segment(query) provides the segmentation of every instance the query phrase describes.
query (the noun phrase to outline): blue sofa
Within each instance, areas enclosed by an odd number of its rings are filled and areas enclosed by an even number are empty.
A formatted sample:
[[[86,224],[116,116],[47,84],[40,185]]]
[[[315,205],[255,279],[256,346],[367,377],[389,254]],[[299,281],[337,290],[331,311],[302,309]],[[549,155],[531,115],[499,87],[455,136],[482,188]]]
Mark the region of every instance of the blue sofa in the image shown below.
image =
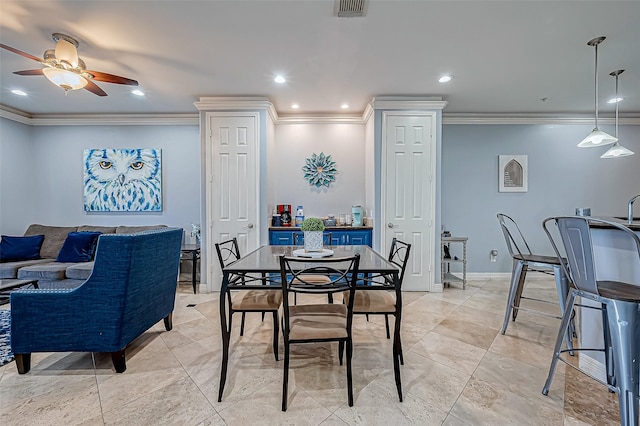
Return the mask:
[[[99,237],[93,270],[89,278],[75,289],[35,289],[19,290],[11,294],[11,344],[19,373],[24,374],[30,370],[31,352],[110,352],[116,372],[120,373],[126,371],[125,349],[128,344],[163,318],[166,330],[171,330],[178,274],[182,233],[181,228],[165,228],[131,234],[104,234]]]

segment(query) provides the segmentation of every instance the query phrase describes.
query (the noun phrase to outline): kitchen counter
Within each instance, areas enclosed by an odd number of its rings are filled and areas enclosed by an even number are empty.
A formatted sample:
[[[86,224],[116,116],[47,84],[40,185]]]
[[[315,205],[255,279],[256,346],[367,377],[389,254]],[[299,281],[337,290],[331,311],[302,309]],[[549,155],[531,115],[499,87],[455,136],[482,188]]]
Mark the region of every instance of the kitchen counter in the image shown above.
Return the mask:
[[[358,230],[371,230],[374,228],[370,226],[328,226],[323,230],[328,231],[337,231]],[[300,227],[292,226],[271,226],[267,229],[272,230],[281,230],[285,231],[287,230],[292,231],[301,232]],[[640,221],[639,224],[640,226]]]
[[[623,219],[619,217],[594,216],[593,216],[594,218],[598,218],[621,224],[626,226],[632,230],[636,231],[640,231],[640,217],[634,217],[632,224],[629,224],[627,218]],[[590,225],[595,228],[610,228],[609,226],[601,224],[594,223]]]

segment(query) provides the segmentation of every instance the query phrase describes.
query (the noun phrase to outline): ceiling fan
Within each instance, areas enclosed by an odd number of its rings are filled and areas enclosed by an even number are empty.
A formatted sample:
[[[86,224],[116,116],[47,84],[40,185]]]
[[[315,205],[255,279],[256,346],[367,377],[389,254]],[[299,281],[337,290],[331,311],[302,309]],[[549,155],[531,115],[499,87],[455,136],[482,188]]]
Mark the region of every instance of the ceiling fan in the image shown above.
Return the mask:
[[[55,49],[49,49],[44,52],[44,60],[4,44],[0,43],[0,47],[44,65],[42,69],[27,70],[14,72],[14,74],[27,76],[38,75],[43,75],[53,83],[64,89],[66,94],[71,90],[85,89],[99,96],[108,96],[105,92],[91,80],[111,83],[138,86],[138,81],[115,75],[87,69],[83,60],[79,58],[77,51],[79,44],[73,37],[59,33],[53,33],[52,37],[56,44]]]

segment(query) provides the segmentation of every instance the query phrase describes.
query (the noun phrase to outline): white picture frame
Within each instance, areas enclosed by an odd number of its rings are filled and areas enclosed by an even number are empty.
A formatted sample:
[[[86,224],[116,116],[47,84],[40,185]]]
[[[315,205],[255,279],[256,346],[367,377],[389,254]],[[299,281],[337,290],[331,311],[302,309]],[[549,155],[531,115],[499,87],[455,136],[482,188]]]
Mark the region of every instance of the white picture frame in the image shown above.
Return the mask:
[[[499,192],[528,192],[528,155],[499,155]]]

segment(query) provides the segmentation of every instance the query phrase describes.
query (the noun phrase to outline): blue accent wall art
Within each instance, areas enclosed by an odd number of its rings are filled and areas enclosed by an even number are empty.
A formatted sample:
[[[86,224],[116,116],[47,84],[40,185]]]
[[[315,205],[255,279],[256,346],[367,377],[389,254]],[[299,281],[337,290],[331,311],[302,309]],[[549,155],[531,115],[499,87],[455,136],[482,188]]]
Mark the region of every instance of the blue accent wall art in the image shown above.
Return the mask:
[[[88,212],[101,212],[128,211],[132,212],[157,211],[162,211],[161,158],[161,149],[84,149],[84,210]]]

